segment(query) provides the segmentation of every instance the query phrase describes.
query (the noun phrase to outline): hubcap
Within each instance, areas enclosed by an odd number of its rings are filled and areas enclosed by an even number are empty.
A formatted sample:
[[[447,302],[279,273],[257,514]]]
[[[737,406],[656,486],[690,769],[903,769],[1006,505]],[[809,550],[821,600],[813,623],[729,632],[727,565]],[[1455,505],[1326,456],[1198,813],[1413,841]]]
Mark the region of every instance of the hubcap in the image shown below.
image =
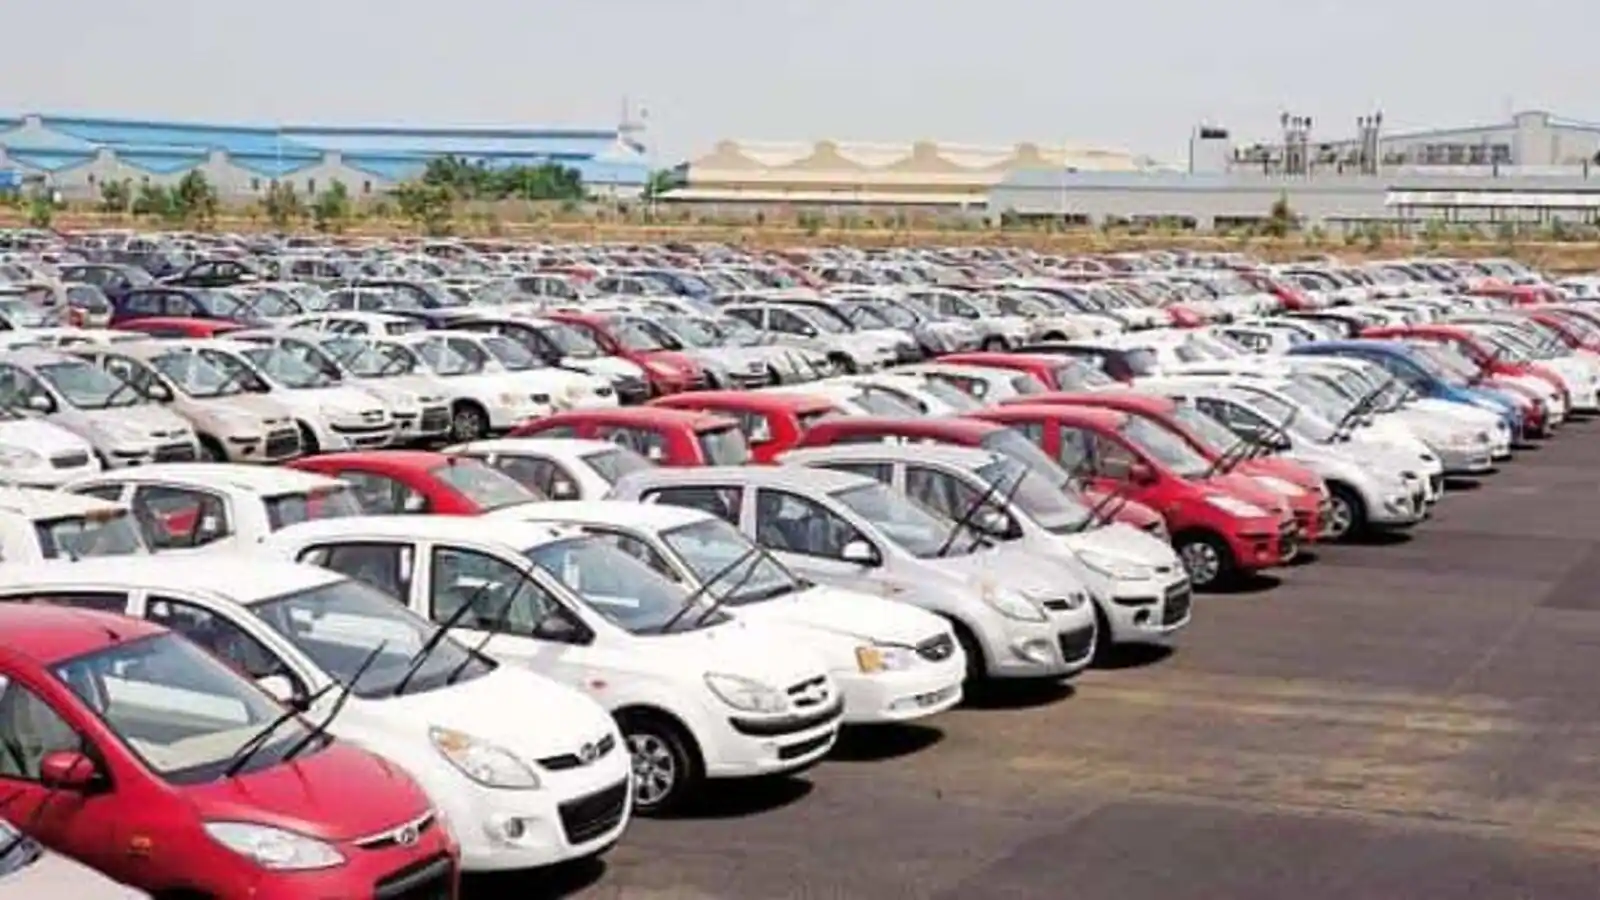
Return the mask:
[[[1180,558],[1188,571],[1193,584],[1198,585],[1208,584],[1216,578],[1221,568],[1221,560],[1217,550],[1208,543],[1199,541],[1186,544],[1179,551]]]
[[[1324,527],[1326,534],[1331,538],[1337,539],[1347,534],[1353,525],[1354,514],[1348,502],[1337,495],[1330,497],[1330,505],[1327,520]]]
[[[454,417],[454,424],[455,436],[459,439],[473,439],[479,436],[477,416],[471,410],[460,410]]]
[[[668,743],[659,736],[651,733],[628,734],[626,741],[632,760],[635,804],[640,807],[652,807],[660,804],[672,791],[676,782],[676,763]]]

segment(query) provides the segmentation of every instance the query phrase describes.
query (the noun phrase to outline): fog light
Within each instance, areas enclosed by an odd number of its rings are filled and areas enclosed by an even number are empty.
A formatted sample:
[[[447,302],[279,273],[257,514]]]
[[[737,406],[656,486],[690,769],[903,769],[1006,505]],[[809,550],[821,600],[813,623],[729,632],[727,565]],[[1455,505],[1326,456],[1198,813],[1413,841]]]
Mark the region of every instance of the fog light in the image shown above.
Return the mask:
[[[1138,612],[1134,615],[1133,620],[1134,624],[1138,626],[1146,626],[1151,620],[1150,610],[1146,609]]]
[[[1035,638],[1027,640],[1015,648],[1015,652],[1022,658],[1028,661],[1041,664],[1049,663],[1053,660],[1052,645],[1048,639]]]

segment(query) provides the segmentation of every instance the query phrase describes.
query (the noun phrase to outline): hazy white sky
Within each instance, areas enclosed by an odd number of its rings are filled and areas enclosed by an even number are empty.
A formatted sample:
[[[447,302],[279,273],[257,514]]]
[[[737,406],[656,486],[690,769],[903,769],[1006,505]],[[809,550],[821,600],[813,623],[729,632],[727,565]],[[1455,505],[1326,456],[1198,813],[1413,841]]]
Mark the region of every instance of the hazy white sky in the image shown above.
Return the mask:
[[[1514,106],[1600,121],[1600,93],[1594,89],[1600,0],[1065,0],[430,0],[8,0],[0,5],[8,39],[0,58],[0,112],[66,112],[224,121],[431,125],[614,125],[625,95],[646,106],[660,163],[705,151],[718,138],[911,140],[921,138],[982,143],[1079,140],[1180,160],[1191,126],[1201,119],[1230,127],[1237,139],[1271,136],[1282,110],[1313,116],[1320,134],[1351,131],[1355,116],[1380,107],[1395,127],[1429,127],[1497,120]]]

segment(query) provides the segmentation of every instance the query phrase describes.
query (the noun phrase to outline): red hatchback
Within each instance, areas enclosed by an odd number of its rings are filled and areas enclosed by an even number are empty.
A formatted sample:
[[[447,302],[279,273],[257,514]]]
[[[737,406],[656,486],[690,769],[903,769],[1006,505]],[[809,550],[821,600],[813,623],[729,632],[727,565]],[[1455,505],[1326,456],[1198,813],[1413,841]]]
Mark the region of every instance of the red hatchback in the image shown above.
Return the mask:
[[[119,322],[113,326],[116,330],[137,332],[160,338],[216,338],[248,327],[233,320],[175,317],[145,317]]]
[[[542,317],[585,331],[607,354],[629,360],[643,369],[653,395],[660,396],[709,387],[707,372],[692,357],[684,353],[678,339],[662,328],[638,316],[558,311],[540,312]]]
[[[795,447],[806,430],[825,417],[843,412],[839,406],[828,398],[785,392],[753,391],[698,391],[661,398],[651,402],[649,406],[714,414],[735,420],[746,440],[753,460],[760,463],[771,463],[781,454]]]
[[[751,451],[738,422],[726,416],[705,412],[647,406],[601,408],[565,411],[525,423],[512,431],[510,437],[578,438],[608,440],[633,450],[656,464],[667,466],[742,465],[750,461]]]
[[[420,450],[377,450],[326,454],[296,459],[288,467],[337,478],[351,485],[351,492],[364,515],[424,514],[477,515],[515,505],[548,499],[478,459]]]
[[[436,816],[426,795],[400,768],[308,725],[244,677],[189,641],[154,624],[99,612],[28,603],[0,603],[0,803],[9,819],[44,844],[128,884],[161,897],[204,897],[282,900],[387,896],[450,899],[458,895],[458,848],[446,827],[414,828]]]

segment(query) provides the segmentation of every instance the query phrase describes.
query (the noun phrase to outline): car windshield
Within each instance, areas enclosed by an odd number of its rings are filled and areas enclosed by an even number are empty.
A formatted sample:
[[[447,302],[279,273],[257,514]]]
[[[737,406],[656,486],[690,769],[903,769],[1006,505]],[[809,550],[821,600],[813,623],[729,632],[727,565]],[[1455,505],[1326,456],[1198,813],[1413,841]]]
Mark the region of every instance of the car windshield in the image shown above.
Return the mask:
[[[203,398],[239,393],[245,390],[245,380],[242,376],[235,376],[191,351],[179,350],[151,358],[148,363],[169,380],[180,391],[192,397]]]
[[[1172,417],[1207,448],[1214,453],[1221,454],[1235,447],[1239,438],[1223,424],[1205,413],[1192,403],[1180,401],[1175,404],[1171,413]]]
[[[282,708],[260,689],[217,658],[182,637],[166,632],[121,643],[53,666],[52,674],[73,691],[156,775],[173,784],[190,785],[221,781],[239,749],[282,715]],[[275,729],[267,743],[250,758],[249,771],[281,763],[288,751],[309,736],[305,724],[290,718]],[[152,602],[152,612],[159,613],[164,601]]]
[[[802,311],[796,311],[798,315],[808,323],[817,328],[820,332],[836,334],[845,333],[851,330],[849,322],[838,313],[825,312],[812,308],[808,308]]]
[[[982,408],[982,403],[954,386],[937,378],[921,378],[916,385],[917,389],[950,407],[957,413],[968,412]]]
[[[253,613],[310,659],[327,677],[347,687],[363,663],[381,644],[382,649],[351,690],[357,698],[376,699],[394,695],[421,648],[434,637],[439,627],[416,615],[383,592],[360,581],[341,579],[252,604]],[[423,693],[445,686],[448,680],[468,681],[492,670],[492,663],[470,655],[467,648],[445,636],[405,684],[404,694]]]
[[[732,607],[769,600],[801,590],[805,585],[767,553],[747,558],[732,570],[728,568],[750,552],[754,545],[736,528],[720,518],[712,517],[661,532],[661,539],[694,574],[699,583],[721,576],[708,590]]]
[[[581,456],[581,460],[597,475],[609,484],[614,484],[624,476],[639,471],[655,468],[654,464],[638,453],[625,447],[617,446]]]
[[[560,323],[550,322],[537,325],[541,334],[548,339],[566,356],[576,358],[591,358],[603,355],[602,349],[586,331]]]
[[[0,818],[0,879],[26,868],[40,858],[43,852],[42,847],[34,841],[22,835],[6,820]]]
[[[950,538],[958,529],[957,523],[939,516],[880,483],[874,482],[834,492],[831,496],[873,526],[884,536],[918,558],[928,559],[937,557],[943,549],[946,556],[965,555],[984,545],[984,540],[972,529],[960,529],[965,533],[952,542]]]
[[[128,511],[120,509],[108,509],[94,514],[62,516],[34,521],[35,534],[43,559],[79,559],[87,557],[131,555],[148,552],[136,521]]]
[[[684,587],[670,580],[621,549],[604,536],[587,535],[545,544],[526,551],[525,555],[532,563],[560,581],[585,600],[594,611],[616,625],[634,634],[661,634],[675,618],[681,627],[718,624],[729,619],[725,614],[705,615],[712,609],[709,597],[702,595],[693,601],[701,608],[679,615],[691,595]]]
[[[46,327],[55,324],[55,318],[45,310],[24,299],[6,297],[0,299],[0,314],[15,329],[20,329]]]
[[[191,294],[201,308],[214,318],[235,319],[247,318],[250,312],[249,307],[239,298],[229,293],[221,291],[193,290]]]
[[[859,302],[846,304],[844,308],[845,314],[851,322],[859,328],[868,329],[876,329],[892,327],[892,322],[874,306]]]
[[[242,350],[241,354],[271,379],[289,388],[302,389],[325,387],[337,384],[335,380],[303,359],[276,346],[255,345]]]
[[[1053,373],[1060,390],[1071,391],[1087,389],[1114,384],[1114,380],[1100,369],[1084,365],[1070,364],[1057,367]]]
[[[656,330],[637,320],[624,319],[613,322],[615,337],[622,346],[629,350],[639,352],[647,352],[667,349],[667,345],[661,340],[661,336]]]
[[[496,469],[476,460],[468,458],[454,458],[451,462],[435,467],[429,474],[459,493],[484,512],[546,499],[534,491]]]
[[[691,317],[667,315],[661,317],[662,327],[669,329],[678,340],[687,346],[695,348],[709,348],[719,346],[722,342],[719,334],[707,325]]]
[[[413,373],[416,369],[416,358],[402,347],[386,344],[375,344],[352,337],[336,337],[323,340],[321,344],[322,349],[337,360],[353,374],[360,378],[377,378],[394,377]]]
[[[1178,434],[1152,420],[1140,415],[1128,415],[1118,429],[1119,434],[1165,467],[1182,477],[1193,478],[1207,474],[1211,469],[1210,463]]]
[[[863,385],[851,400],[869,415],[899,418],[916,417],[922,415],[922,410],[912,405],[889,389]]]
[[[982,448],[1007,457],[1027,467],[1045,479],[1048,483],[1060,486],[1070,486],[1071,475],[1044,451],[1019,432],[1010,428],[1004,428],[985,435],[979,442]]]
[[[502,367],[510,371],[527,371],[543,367],[539,359],[520,342],[498,334],[481,336],[482,345]]]
[[[41,364],[35,370],[35,374],[51,385],[72,406],[82,409],[103,409],[135,406],[142,401],[142,396],[128,384],[96,366],[80,361],[74,360]]]
[[[708,465],[723,465],[734,466],[746,464],[750,458],[749,446],[743,433],[736,425],[727,427],[710,429],[697,432],[697,441]]]
[[[1076,496],[1067,493],[1024,465],[1008,457],[998,456],[978,469],[975,473],[1001,497],[1010,492],[1013,504],[1044,528],[1057,534],[1077,532],[1087,523],[1090,510],[1077,500]]]
[[[262,499],[270,530],[275,531],[291,525],[310,521],[363,515],[362,510],[352,489],[345,484],[317,488],[307,491],[295,491],[270,495]]]
[[[1336,437],[1337,433],[1332,422],[1312,408],[1302,403],[1298,405],[1261,392],[1248,392],[1248,403],[1252,410],[1272,421],[1278,422],[1280,427],[1318,443],[1328,443]]]
[[[450,377],[475,374],[481,371],[481,367],[442,340],[431,339],[419,343],[415,349],[432,371],[441,376]]]
[[[1330,388],[1309,377],[1297,373],[1281,388],[1287,397],[1305,405],[1317,413],[1334,422],[1341,420],[1355,406],[1355,402],[1342,397]]]

